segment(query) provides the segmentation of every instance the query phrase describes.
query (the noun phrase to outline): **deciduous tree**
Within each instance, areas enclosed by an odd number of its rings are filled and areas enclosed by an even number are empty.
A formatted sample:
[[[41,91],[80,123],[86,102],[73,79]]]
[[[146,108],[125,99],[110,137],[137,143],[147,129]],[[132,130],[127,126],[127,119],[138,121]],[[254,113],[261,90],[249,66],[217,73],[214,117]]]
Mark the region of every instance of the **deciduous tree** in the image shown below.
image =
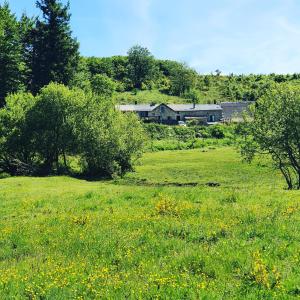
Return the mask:
[[[128,54],[129,72],[129,76],[133,84],[134,88],[141,89],[143,84],[148,80],[149,81],[154,79],[157,72],[158,71],[155,64],[154,58],[148,49],[137,45],[129,49]]]
[[[246,137],[245,142],[242,147],[243,155],[251,161],[256,153],[263,153],[271,156],[275,165],[282,173],[287,183],[289,189],[300,189],[300,88],[296,86],[292,86],[288,84],[276,84],[264,94],[255,104],[252,110],[253,116],[246,124],[246,129],[245,133]]]

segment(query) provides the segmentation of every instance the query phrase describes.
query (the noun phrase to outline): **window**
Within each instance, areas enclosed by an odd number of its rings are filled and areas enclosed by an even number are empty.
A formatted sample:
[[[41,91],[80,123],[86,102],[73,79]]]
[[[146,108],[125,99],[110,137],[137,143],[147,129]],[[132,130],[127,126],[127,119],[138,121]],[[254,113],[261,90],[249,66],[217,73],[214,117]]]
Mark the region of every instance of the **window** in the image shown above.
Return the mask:
[[[215,116],[214,115],[210,115],[209,118],[209,122],[215,122]]]
[[[142,111],[139,113],[140,117],[148,117],[148,111]]]

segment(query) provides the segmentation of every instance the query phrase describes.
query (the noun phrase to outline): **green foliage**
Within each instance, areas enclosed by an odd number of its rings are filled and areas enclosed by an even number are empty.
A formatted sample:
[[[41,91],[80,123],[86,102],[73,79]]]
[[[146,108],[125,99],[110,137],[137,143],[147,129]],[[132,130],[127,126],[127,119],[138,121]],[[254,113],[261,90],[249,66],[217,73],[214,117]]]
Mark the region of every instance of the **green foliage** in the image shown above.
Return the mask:
[[[35,97],[29,94],[16,94],[7,98],[7,105],[0,112],[1,116],[0,121],[0,168],[5,171],[14,175],[25,174],[57,174],[71,170],[74,156],[80,161],[81,173],[96,176],[106,176],[121,175],[132,169],[134,161],[140,155],[144,141],[143,131],[139,121],[136,116],[124,115],[115,109],[111,101],[96,96],[92,93],[84,92],[78,89],[70,89],[62,85],[52,83],[42,89],[40,93]]]
[[[195,71],[189,68],[185,65],[179,65],[176,67],[171,69],[170,72],[170,80],[171,84],[170,89],[170,93],[173,95],[182,96],[188,93],[190,93],[192,88],[194,88],[197,74]],[[195,98],[195,94],[193,92],[192,97]]]
[[[220,139],[225,137],[224,128],[224,126],[220,125],[215,125],[208,127],[208,131],[211,137],[215,138]]]
[[[223,125],[217,124],[219,125],[205,126],[192,126],[188,127],[180,126],[171,126],[153,123],[143,124],[143,125],[148,135],[153,139],[157,139],[174,138],[183,140],[184,139],[189,139],[197,137],[200,138],[215,138],[220,139],[226,137],[232,137],[235,135],[240,134],[236,129],[235,131],[236,125],[232,124],[233,125]]]
[[[152,123],[148,123],[150,124],[145,124],[143,125],[146,131],[146,132],[151,139],[157,139],[159,140],[167,138],[188,139],[193,138],[195,135],[195,130],[194,128],[175,126],[170,126]]]
[[[92,91],[95,93],[104,97],[112,97],[116,89],[116,83],[111,79],[105,75],[97,74],[92,77],[91,82]]]
[[[243,149],[246,156],[251,159],[256,152],[266,153],[271,155],[276,167],[280,169],[286,180],[289,189],[295,188],[300,189],[300,155],[299,151],[300,147],[300,89],[287,84],[276,84],[269,90],[258,100],[253,108],[253,117],[245,124],[244,129],[247,136]]]
[[[79,43],[72,37],[72,33],[70,27],[70,22],[69,5],[64,6],[59,0],[41,0],[37,2],[37,6],[41,11],[43,16],[43,20],[37,20],[33,30],[31,39],[32,45],[31,59],[32,81],[30,89],[35,94],[44,86],[52,82],[58,82],[67,85],[71,82],[77,69],[79,61]]]
[[[79,134],[79,139],[81,162],[84,173],[90,176],[107,176],[122,175],[126,172],[132,170],[134,161],[141,155],[142,150],[145,139],[141,125],[136,115],[132,114],[123,114],[114,108],[110,101],[93,97],[87,101],[81,121],[76,123],[76,130]]]
[[[190,89],[189,91],[185,92],[184,97],[191,100],[191,102],[195,103],[199,103],[200,99],[200,95],[199,91],[194,88],[195,89]]]
[[[31,18],[25,15],[18,20],[10,11],[8,4],[1,5],[0,38],[0,98],[3,106],[5,95],[22,90],[32,91],[35,95],[44,86],[52,81],[65,84],[71,87],[78,87],[86,91],[90,91],[96,80],[96,75],[102,75],[101,82],[110,85],[114,82],[117,93],[117,101],[122,103],[135,102],[166,102],[183,103],[187,102],[202,103],[218,103],[224,101],[255,101],[264,95],[269,88],[275,83],[285,83],[292,86],[300,85],[300,74],[284,75],[279,74],[259,75],[222,75],[221,71],[217,70],[209,75],[201,75],[186,65],[175,61],[154,59],[148,49],[140,46],[133,46],[128,52],[128,56],[96,57],[79,57],[78,48],[78,42],[72,36],[70,25],[69,5],[63,5],[60,0],[41,0],[36,3],[42,14],[42,18]],[[108,84],[108,77],[111,81]]]
[[[0,110],[0,154],[1,164],[0,169],[12,174],[18,173],[18,164],[13,164],[14,160],[21,161],[25,164],[31,163],[32,159],[30,135],[28,131],[26,122],[27,114],[34,106],[37,100],[30,94],[20,93],[7,97],[6,102],[6,106]],[[29,174],[30,170],[28,170]]]
[[[72,91],[62,85],[51,84],[42,89],[40,94],[34,98],[31,94],[16,94],[7,98],[7,106],[1,110],[2,117],[1,120],[1,135],[3,138],[1,145],[1,163],[10,173],[15,174],[23,173],[23,167],[28,166],[28,173],[48,174],[52,172],[58,173],[60,168],[59,159],[62,155],[66,167],[66,155],[76,151],[76,137],[73,130],[76,115],[81,112],[84,104],[84,94],[78,91]]]
[[[192,126],[188,127],[178,126],[170,126],[150,123],[143,125],[146,133],[150,139],[147,148],[150,151],[177,150],[213,147],[218,147],[228,145],[235,145],[237,140],[239,140],[239,133],[235,129],[236,125],[224,125],[202,126]]]
[[[148,49],[137,45],[128,50],[128,65],[129,77],[132,83],[134,88],[140,89],[150,81],[154,79],[158,71],[156,67],[154,58],[151,54]]]
[[[4,97],[10,93],[16,92],[24,88],[25,65],[24,60],[22,54],[22,32],[20,24],[17,19],[15,15],[11,13],[9,6],[6,1],[2,6],[0,3],[0,107],[4,105]]]
[[[97,75],[98,74],[105,75],[117,82],[117,91],[122,92],[132,88],[132,84],[128,76],[128,57],[124,56],[114,56],[110,57],[106,57],[102,58],[93,57],[83,58],[86,65],[91,76]]]
[[[187,99],[183,99],[185,98],[170,95],[162,93],[157,90],[143,90],[145,91],[138,90],[140,91],[134,90],[136,91],[126,92],[117,92],[115,95],[115,99],[117,103],[124,104],[133,103],[131,104],[138,103],[184,103],[191,102]]]
[[[77,71],[74,75],[71,81],[70,80],[69,86],[74,88],[75,87],[79,88],[87,92],[91,91],[92,87],[91,86],[91,78],[92,76],[90,72],[89,73],[89,68],[87,63],[85,59],[84,58],[80,58],[78,65]]]

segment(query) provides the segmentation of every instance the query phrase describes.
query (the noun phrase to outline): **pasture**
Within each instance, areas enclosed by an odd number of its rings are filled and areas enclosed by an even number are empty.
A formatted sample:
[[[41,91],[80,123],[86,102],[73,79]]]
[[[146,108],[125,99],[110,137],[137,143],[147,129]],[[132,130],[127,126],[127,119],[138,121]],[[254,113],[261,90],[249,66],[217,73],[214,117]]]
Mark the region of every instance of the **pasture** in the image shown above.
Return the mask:
[[[273,169],[269,161],[257,160],[251,165],[243,163],[236,150],[229,147],[174,151],[165,151],[145,154],[136,168],[136,172],[128,174],[124,178],[110,181],[89,181],[66,177],[28,178],[20,177],[0,179],[0,299],[7,299],[292,299],[300,296],[300,192],[284,190],[284,181],[279,173]]]

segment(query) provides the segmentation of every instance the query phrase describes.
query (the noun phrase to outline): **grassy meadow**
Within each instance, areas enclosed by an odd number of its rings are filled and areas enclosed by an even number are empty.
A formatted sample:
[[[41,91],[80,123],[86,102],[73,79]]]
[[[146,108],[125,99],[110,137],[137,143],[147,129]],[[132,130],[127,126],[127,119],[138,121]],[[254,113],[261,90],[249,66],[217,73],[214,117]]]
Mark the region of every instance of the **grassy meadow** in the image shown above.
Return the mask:
[[[243,163],[235,149],[228,147],[146,153],[134,172],[114,181],[88,181],[65,177],[31,178],[8,178],[0,180],[0,299],[292,299],[300,297],[300,191],[285,191],[282,176],[273,169],[268,161],[258,160],[251,165]]]

